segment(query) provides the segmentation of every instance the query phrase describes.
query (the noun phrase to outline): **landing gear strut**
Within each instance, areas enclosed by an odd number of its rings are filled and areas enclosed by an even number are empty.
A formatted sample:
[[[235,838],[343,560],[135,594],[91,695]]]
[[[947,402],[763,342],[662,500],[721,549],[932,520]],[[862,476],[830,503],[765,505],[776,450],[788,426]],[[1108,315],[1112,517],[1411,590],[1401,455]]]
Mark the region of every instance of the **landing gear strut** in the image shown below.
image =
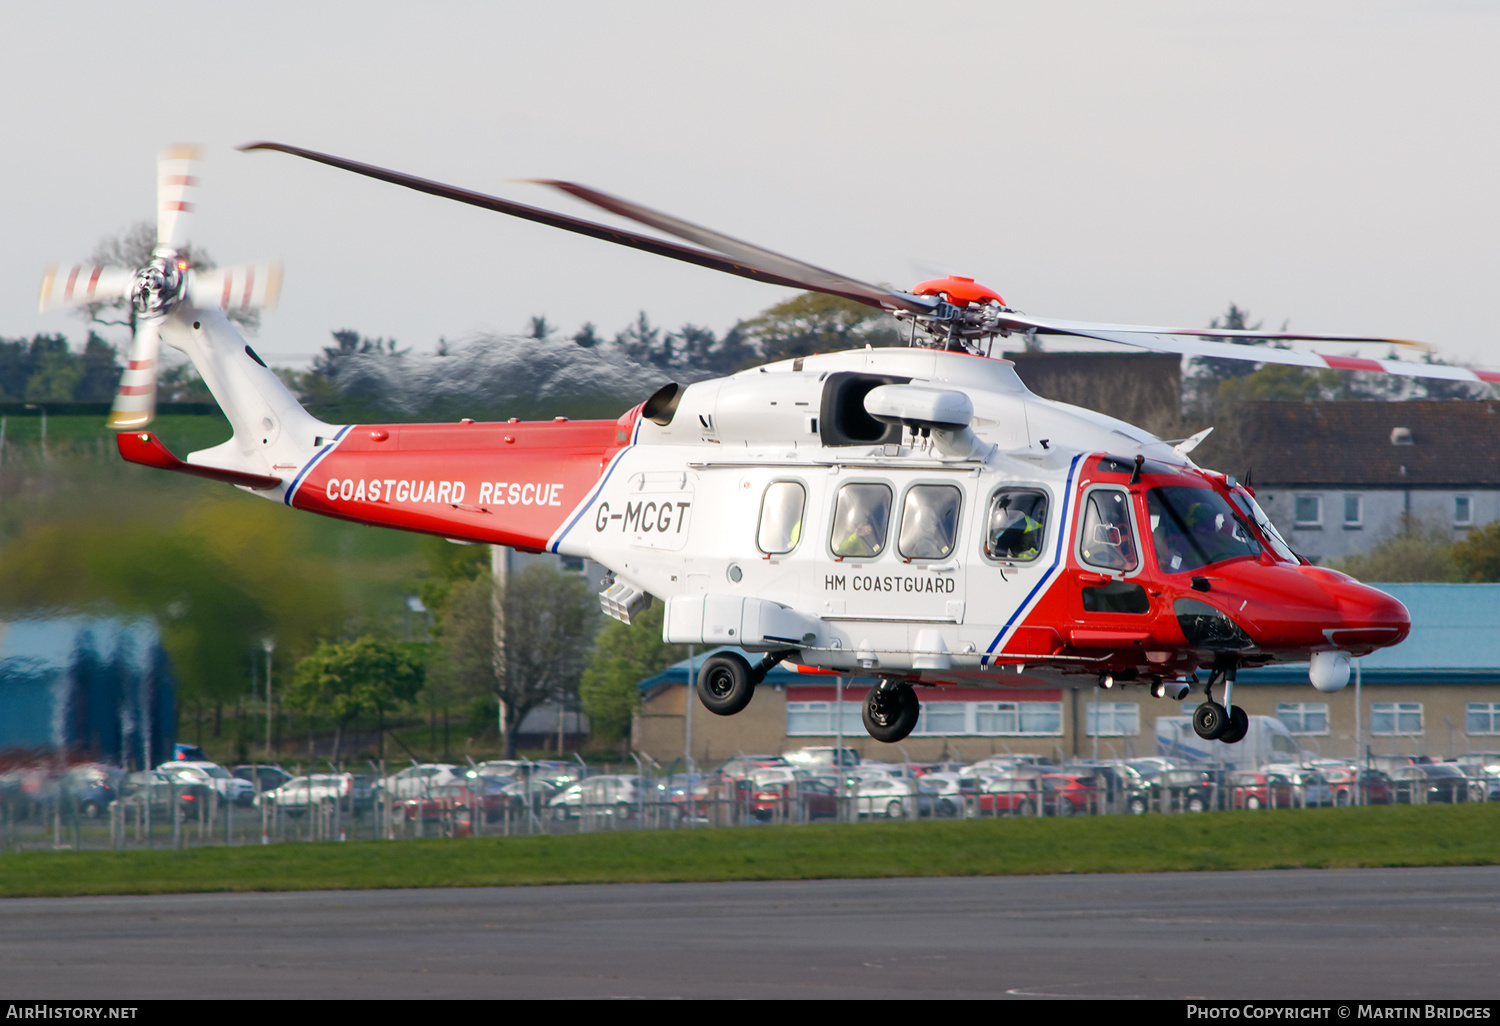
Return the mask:
[[[871,737],[885,743],[896,743],[907,737],[916,726],[920,713],[920,704],[911,685],[903,681],[883,681],[870,690],[863,704],[863,722]]]
[[[1236,675],[1236,667],[1233,663],[1213,669],[1205,686],[1205,700],[1193,714],[1194,733],[1206,740],[1218,740],[1225,743],[1237,743],[1247,735],[1249,726],[1248,716],[1243,709],[1232,704],[1232,691]],[[1212,689],[1218,681],[1225,684],[1225,704],[1221,705],[1213,700]]]

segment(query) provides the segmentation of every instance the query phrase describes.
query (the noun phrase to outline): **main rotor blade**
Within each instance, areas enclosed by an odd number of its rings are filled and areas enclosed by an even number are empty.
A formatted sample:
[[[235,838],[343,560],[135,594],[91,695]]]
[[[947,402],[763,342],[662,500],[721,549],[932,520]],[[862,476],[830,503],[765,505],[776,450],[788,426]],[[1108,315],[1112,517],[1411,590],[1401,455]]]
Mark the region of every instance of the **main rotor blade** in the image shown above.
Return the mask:
[[[130,430],[145,427],[154,419],[157,387],[157,364],[159,352],[161,317],[141,317],[137,321],[131,352],[107,422],[107,427],[112,430]]]
[[[856,298],[870,305],[919,313],[931,312],[935,304],[931,301],[868,283],[797,260],[580,184],[560,180],[538,179],[537,183],[557,189],[598,207],[724,254],[748,266],[754,266],[800,282],[804,288]]]
[[[265,150],[282,152],[425,193],[490,210],[661,256],[771,284],[798,289],[810,288],[803,280],[781,275],[713,253],[481,193],[398,172],[297,147],[271,142],[259,142],[238,147],[242,151]],[[835,291],[839,295],[862,302],[870,302],[863,297]]]
[[[157,251],[176,253],[185,238],[183,215],[193,210],[192,200],[199,182],[195,175],[195,165],[199,155],[199,147],[189,144],[179,144],[165,150],[158,156],[158,226]]]
[[[1377,372],[1412,377],[1500,384],[1500,372],[1428,363],[1326,355],[1297,350],[1215,341],[1216,337],[1239,337],[1295,341],[1365,342],[1431,348],[1422,343],[1386,337],[1301,333],[1266,333],[1244,330],[1163,328],[1078,322],[1007,313],[1000,315],[999,326],[1018,331],[1092,338],[1160,352],[1264,364],[1272,363],[1306,368]]]

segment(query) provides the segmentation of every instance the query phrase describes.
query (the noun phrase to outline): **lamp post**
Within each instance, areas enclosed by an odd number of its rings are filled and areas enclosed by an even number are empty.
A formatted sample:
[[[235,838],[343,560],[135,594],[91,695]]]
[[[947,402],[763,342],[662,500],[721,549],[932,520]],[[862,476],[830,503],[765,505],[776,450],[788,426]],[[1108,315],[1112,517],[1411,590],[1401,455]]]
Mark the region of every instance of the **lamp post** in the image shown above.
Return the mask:
[[[48,462],[47,439],[47,416],[45,408],[38,404],[26,404],[24,408],[39,410],[41,417],[41,450],[43,462]]]
[[[265,652],[266,658],[266,757],[267,763],[271,763],[272,737],[272,657],[275,647],[275,639],[268,636],[262,639],[262,646]]]

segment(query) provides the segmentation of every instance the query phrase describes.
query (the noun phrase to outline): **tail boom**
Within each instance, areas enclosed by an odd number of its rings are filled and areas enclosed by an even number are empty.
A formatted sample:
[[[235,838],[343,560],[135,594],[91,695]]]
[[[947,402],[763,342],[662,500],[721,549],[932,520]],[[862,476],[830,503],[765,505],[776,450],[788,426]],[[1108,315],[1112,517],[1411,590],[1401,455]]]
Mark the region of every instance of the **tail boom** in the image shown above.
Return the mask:
[[[294,508],[361,523],[432,534],[459,540],[540,551],[582,503],[624,441],[625,432],[617,421],[362,425],[351,426],[287,491],[286,503]]]

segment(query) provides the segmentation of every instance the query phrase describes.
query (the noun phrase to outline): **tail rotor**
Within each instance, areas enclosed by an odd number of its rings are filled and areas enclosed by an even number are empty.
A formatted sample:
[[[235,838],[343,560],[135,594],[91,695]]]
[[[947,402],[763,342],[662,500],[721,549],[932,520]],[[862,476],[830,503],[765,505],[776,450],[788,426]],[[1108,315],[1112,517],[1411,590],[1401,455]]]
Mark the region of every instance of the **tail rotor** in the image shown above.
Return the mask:
[[[157,192],[157,239],[148,264],[137,269],[91,264],[50,266],[44,274],[39,300],[41,310],[129,300],[134,332],[130,353],[107,424],[113,430],[135,430],[150,424],[155,415],[161,328],[165,319],[184,302],[201,309],[215,306],[234,313],[273,308],[280,292],[281,265],[270,260],[204,271],[191,269],[185,255],[187,215],[193,212],[199,181],[196,172],[199,147],[181,143],[164,150],[158,157]]]

